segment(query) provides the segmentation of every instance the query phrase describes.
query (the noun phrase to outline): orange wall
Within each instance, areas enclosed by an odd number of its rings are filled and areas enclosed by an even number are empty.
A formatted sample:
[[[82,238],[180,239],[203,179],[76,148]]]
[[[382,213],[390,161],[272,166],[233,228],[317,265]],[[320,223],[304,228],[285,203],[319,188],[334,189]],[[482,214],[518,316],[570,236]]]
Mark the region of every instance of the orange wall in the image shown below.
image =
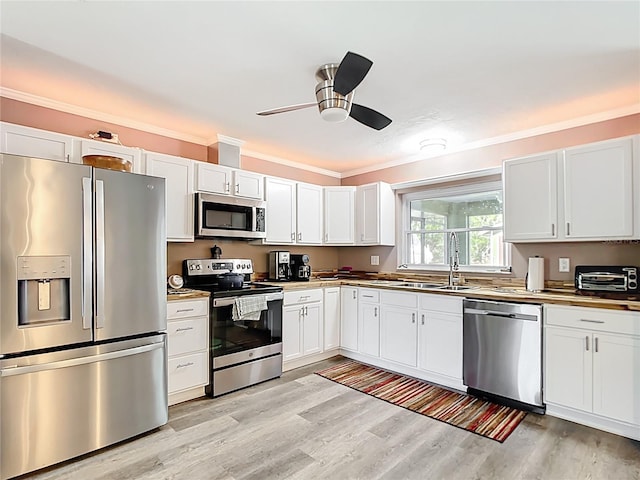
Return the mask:
[[[456,174],[471,171],[501,166],[504,160],[557,149],[640,133],[640,113],[628,116],[527,138],[427,159],[341,179],[343,185],[360,185],[377,181],[396,183]]]

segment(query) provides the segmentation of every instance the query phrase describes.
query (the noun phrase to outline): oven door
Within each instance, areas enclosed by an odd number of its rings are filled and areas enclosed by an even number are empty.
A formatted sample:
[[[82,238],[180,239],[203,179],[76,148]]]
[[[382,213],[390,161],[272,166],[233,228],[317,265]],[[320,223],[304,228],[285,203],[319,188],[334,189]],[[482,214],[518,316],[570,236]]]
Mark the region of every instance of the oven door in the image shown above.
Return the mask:
[[[260,294],[267,296],[267,310],[262,311],[258,320],[242,320],[234,321],[232,317],[232,308],[237,297],[214,298],[211,314],[211,348],[214,364],[219,357],[230,355],[241,352],[282,343],[282,313],[283,295],[280,291],[276,293]]]

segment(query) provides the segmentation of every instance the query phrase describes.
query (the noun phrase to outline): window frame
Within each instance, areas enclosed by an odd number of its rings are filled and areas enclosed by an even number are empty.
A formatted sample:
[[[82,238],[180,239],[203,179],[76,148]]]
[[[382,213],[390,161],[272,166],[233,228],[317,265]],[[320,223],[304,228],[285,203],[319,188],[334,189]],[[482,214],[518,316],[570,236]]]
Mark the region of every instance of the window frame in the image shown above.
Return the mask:
[[[408,263],[409,257],[409,242],[408,238],[411,231],[410,205],[411,201],[464,195],[498,190],[503,192],[503,180],[485,180],[477,179],[479,181],[462,185],[431,187],[426,186],[422,190],[409,193],[401,194],[402,229],[400,247],[398,251],[398,264],[404,268],[398,267],[399,271],[407,270],[430,271],[449,271],[449,264],[425,264],[417,265]],[[463,272],[494,273],[510,274],[512,270],[512,253],[511,243],[503,241],[505,252],[504,251],[506,266],[486,266],[460,265],[459,271]],[[485,228],[468,228],[448,229],[446,231],[467,232],[492,230]],[[448,247],[445,241],[445,259],[448,258]],[[504,207],[503,210],[503,225],[502,230],[504,233]]]

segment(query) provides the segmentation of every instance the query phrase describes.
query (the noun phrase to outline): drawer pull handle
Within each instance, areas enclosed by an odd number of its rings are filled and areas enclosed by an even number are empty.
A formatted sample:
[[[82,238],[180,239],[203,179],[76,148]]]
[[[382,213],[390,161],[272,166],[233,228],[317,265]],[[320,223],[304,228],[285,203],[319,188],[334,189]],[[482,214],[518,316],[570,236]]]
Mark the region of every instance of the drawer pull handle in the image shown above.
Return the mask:
[[[179,309],[175,312],[178,313],[191,312],[195,310],[192,308],[188,308],[190,309]]]
[[[177,369],[193,366],[194,364],[193,362],[189,362],[185,364],[178,364],[176,368]]]
[[[176,333],[186,331],[193,330],[193,327],[183,327],[176,329]]]
[[[361,295],[365,298],[373,298],[373,295],[363,295],[365,294]]]
[[[593,323],[598,324],[603,324],[606,322],[604,321],[596,320],[584,319],[580,319],[581,322]]]

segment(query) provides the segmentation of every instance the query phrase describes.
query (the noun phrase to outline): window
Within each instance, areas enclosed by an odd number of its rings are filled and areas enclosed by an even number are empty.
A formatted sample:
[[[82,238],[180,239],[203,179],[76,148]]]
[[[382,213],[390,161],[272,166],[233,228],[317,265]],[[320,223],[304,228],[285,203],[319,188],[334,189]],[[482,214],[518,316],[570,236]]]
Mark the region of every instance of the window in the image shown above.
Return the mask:
[[[456,245],[451,241],[451,232],[455,232],[458,238],[459,264],[464,270],[501,270],[509,267],[510,259],[508,245],[503,240],[502,188],[501,182],[485,182],[471,185],[445,188],[436,188],[403,195],[404,229],[404,239],[401,263],[405,264],[410,268],[422,268],[437,269],[447,267]]]

